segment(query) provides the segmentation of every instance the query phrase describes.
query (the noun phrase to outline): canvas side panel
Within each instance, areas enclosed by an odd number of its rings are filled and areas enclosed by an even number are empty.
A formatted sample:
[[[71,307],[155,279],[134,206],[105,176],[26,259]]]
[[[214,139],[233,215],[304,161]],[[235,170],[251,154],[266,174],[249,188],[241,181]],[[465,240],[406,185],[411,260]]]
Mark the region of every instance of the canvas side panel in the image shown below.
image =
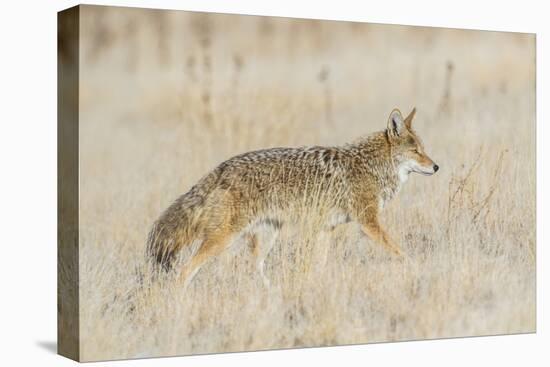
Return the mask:
[[[80,8],[77,6],[58,13],[58,193],[58,353],[74,360],[79,360],[79,245],[78,224],[79,202],[78,198],[79,188],[79,78],[79,40]]]

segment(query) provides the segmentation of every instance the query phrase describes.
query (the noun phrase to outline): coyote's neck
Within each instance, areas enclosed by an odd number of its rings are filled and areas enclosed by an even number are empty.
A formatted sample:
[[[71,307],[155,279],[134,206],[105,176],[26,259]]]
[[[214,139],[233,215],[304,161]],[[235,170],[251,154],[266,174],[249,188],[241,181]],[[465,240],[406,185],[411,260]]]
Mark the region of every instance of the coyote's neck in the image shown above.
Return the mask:
[[[399,169],[398,163],[392,154],[392,150],[386,132],[382,131],[362,138],[349,146],[349,147],[359,159],[359,163],[361,170],[367,175],[373,178],[378,187],[380,204],[381,208],[399,192],[403,183],[408,179],[408,173]]]

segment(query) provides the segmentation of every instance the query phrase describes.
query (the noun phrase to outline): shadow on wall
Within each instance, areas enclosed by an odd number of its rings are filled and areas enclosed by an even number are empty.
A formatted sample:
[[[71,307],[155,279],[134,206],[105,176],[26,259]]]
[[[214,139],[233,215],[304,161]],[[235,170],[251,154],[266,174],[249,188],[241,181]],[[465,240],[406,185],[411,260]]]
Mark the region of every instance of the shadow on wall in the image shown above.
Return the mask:
[[[36,345],[47,351],[51,353],[57,354],[57,342],[55,341],[36,341]]]

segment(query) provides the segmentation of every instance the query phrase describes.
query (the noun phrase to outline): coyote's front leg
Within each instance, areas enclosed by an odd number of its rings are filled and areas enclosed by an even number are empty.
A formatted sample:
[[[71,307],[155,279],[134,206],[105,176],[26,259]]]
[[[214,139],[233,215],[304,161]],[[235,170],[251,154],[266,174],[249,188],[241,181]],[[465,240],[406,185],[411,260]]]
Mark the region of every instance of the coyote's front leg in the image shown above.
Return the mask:
[[[380,225],[376,214],[372,214],[362,218],[361,222],[361,226],[366,235],[379,244],[383,245],[386,249],[394,254],[400,258],[404,258],[404,254],[402,250],[391,238]]]

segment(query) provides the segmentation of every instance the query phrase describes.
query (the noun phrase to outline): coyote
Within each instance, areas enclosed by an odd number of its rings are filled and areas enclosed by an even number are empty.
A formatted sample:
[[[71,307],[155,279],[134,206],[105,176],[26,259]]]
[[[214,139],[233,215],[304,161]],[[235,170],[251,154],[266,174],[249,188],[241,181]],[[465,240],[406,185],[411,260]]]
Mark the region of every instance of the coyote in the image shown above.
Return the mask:
[[[426,154],[419,138],[412,128],[412,121],[416,111],[415,107],[405,119],[397,108],[390,113],[386,129],[361,138],[353,143],[338,147],[324,147],[274,148],[249,152],[234,157],[222,163],[204,177],[163,212],[150,231],[147,241],[147,258],[160,270],[170,270],[180,250],[196,241],[202,241],[196,252],[182,267],[178,276],[187,285],[206,260],[218,255],[231,244],[240,233],[248,233],[256,258],[256,265],[264,281],[268,282],[263,273],[264,261],[272,246],[277,232],[294,209],[313,195],[325,198],[330,210],[329,223],[333,226],[351,221],[357,221],[366,235],[399,257],[403,256],[402,250],[388,235],[379,223],[379,213],[386,203],[396,195],[411,172],[427,175],[433,175],[439,168]],[[271,231],[275,233],[270,238],[259,240],[259,236]]]

